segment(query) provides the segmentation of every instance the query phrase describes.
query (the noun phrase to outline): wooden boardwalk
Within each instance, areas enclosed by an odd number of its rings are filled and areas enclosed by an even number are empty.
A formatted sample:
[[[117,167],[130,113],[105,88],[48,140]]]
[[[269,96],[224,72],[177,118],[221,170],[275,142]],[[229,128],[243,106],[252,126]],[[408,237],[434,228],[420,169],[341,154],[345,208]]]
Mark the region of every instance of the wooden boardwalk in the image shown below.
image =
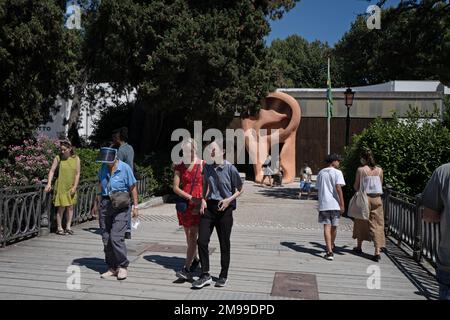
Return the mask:
[[[377,264],[368,259],[373,249],[369,244],[364,245],[366,256],[356,256],[350,251],[354,244],[350,231],[351,221],[343,221],[336,243],[338,250],[332,263],[323,259],[324,249],[322,231],[316,221],[315,202],[295,199],[295,188],[276,189],[258,188],[246,182],[246,192],[238,205],[232,237],[232,252],[228,286],[224,288],[206,287],[200,290],[192,290],[190,283],[176,281],[175,271],[182,267],[184,260],[184,232],[178,227],[174,213],[174,205],[167,204],[142,210],[142,224],[133,234],[133,239],[127,241],[130,261],[128,280],[100,279],[99,274],[105,270],[101,240],[98,230],[98,221],[93,221],[74,227],[75,235],[62,237],[54,234],[21,242],[0,250],[0,299],[181,299],[248,300],[292,299],[288,297],[271,295],[275,273],[279,272],[311,274],[316,276],[319,299],[387,299],[417,299],[436,298],[437,288],[434,278],[391,243],[388,247],[388,255],[383,254],[381,262]],[[81,271],[81,289],[72,290],[67,289],[68,267],[74,265],[79,266]],[[211,255],[211,274],[216,277],[220,269],[220,251],[215,233],[210,244],[215,249]],[[368,289],[367,284],[369,267],[374,264],[380,267],[380,289]]]

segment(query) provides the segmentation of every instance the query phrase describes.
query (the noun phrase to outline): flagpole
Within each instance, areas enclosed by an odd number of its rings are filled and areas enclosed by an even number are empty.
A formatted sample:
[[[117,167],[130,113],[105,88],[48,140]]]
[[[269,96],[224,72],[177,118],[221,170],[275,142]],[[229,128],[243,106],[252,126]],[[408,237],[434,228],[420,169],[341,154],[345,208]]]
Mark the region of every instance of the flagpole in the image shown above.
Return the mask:
[[[327,100],[327,155],[330,154],[330,134],[331,120],[330,107],[328,99]],[[330,77],[330,57],[328,57],[328,77]],[[329,81],[331,80],[329,79],[328,79]],[[329,90],[328,87],[327,90]]]

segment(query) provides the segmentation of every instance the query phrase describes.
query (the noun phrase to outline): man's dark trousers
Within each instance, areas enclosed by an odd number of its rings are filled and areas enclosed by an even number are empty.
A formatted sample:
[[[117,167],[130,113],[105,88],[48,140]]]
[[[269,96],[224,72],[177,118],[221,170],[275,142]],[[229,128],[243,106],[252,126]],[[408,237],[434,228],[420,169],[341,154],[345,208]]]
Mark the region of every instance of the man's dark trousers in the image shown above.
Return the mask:
[[[221,261],[221,271],[219,277],[223,278],[227,278],[230,261],[230,239],[233,222],[233,207],[229,206],[223,211],[218,211],[218,205],[219,201],[211,200],[207,200],[207,208],[201,218],[199,226],[198,248],[200,260],[201,261],[202,273],[209,273],[209,252],[208,247],[211,235],[215,226],[220,243]]]

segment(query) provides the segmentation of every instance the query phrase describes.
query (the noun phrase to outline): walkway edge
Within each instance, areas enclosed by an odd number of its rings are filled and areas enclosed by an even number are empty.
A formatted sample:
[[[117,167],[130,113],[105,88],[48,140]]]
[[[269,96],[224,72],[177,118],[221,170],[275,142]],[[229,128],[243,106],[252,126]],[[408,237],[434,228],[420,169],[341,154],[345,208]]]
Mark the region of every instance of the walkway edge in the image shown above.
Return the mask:
[[[141,210],[146,209],[152,207],[161,205],[165,203],[165,200],[166,196],[162,196],[158,197],[153,197],[143,202],[138,205],[138,209]]]

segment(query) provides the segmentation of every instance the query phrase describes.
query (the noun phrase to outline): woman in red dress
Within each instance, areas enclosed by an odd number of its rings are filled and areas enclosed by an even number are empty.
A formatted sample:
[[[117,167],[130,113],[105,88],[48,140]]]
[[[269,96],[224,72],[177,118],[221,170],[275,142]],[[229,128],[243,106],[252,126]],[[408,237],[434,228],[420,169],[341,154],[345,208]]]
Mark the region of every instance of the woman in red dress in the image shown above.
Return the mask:
[[[188,139],[182,146],[184,163],[174,165],[173,191],[179,196],[189,201],[186,212],[177,212],[180,227],[183,226],[186,234],[187,248],[186,260],[183,269],[177,272],[176,276],[181,279],[188,280],[192,280],[192,274],[199,265],[199,260],[197,257],[197,248],[198,228],[200,217],[199,213],[202,203],[203,173],[204,161],[200,160],[196,155],[197,149],[196,142],[192,139]]]

